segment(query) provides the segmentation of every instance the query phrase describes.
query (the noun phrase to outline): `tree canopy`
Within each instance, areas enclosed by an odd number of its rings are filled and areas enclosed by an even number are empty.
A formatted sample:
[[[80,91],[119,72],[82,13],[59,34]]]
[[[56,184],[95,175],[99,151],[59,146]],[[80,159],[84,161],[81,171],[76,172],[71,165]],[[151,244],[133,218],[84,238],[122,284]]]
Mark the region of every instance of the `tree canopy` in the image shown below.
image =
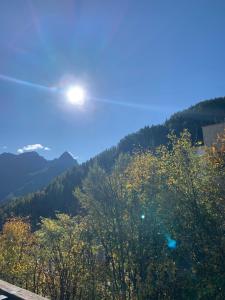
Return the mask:
[[[98,164],[94,163],[80,185],[74,192],[74,197],[79,200],[84,215],[74,217],[64,214],[57,214],[56,219],[43,218],[39,230],[31,233],[29,221],[18,218],[10,219],[5,223],[0,238],[0,276],[4,279],[56,300],[69,299],[121,299],[125,300],[166,299],[224,299],[225,291],[225,229],[224,224],[225,202],[224,184],[225,176],[225,158],[224,147],[207,149],[201,156],[197,153],[189,132],[185,130],[179,138],[173,134],[169,135],[169,145],[160,147],[154,151],[139,151],[134,155],[122,154],[109,173]]]

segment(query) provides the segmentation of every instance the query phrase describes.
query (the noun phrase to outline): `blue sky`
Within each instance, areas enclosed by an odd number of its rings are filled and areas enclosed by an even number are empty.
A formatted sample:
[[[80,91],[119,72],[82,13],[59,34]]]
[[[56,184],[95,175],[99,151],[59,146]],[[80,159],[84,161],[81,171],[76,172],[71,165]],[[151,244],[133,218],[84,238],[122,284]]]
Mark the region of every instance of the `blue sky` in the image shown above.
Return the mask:
[[[77,83],[85,87],[89,98],[84,108],[80,109],[71,106],[64,95],[50,92],[35,87],[0,79],[0,152],[6,151],[15,153],[27,145],[40,144],[39,153],[48,158],[53,158],[68,150],[83,161],[118,142],[122,137],[147,125],[162,123],[173,113],[203,100],[225,95],[225,1],[193,0],[186,1],[180,0],[140,0],[38,0],[1,0],[0,5],[0,75],[6,76],[50,87],[66,87],[73,83]],[[126,106],[93,100],[95,98],[127,103]]]

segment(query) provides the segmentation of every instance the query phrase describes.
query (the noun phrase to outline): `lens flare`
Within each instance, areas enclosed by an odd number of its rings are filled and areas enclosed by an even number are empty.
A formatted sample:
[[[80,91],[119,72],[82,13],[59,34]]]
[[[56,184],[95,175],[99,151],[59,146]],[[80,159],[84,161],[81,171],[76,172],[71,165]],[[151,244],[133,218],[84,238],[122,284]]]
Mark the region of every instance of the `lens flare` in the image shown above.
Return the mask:
[[[176,249],[177,245],[177,241],[174,239],[173,239],[168,235],[166,235],[167,244],[168,248],[172,249]]]

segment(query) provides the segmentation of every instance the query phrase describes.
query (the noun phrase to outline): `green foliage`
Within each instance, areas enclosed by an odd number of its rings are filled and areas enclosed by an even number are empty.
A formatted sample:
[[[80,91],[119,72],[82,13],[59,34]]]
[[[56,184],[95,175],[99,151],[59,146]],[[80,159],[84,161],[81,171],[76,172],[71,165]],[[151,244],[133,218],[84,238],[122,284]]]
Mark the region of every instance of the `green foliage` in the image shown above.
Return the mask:
[[[96,298],[97,293],[95,286],[95,271],[93,267],[94,260],[93,251],[91,248],[91,240],[87,240],[86,237],[88,228],[85,222],[85,219],[81,220],[78,218],[72,218],[64,214],[58,214],[56,220],[44,219],[42,221],[41,229],[35,233],[40,246],[39,257],[39,263],[43,272],[44,283],[43,290],[54,299],[87,299]]]
[[[5,280],[18,285],[24,285],[25,288],[33,290],[35,279],[32,275],[33,275],[36,264],[35,257],[35,239],[30,230],[30,225],[26,221],[19,218],[15,218],[10,220],[5,223],[1,234],[0,235],[0,277]]]
[[[131,157],[127,155],[120,156],[111,172],[107,172],[95,162],[80,186],[75,192],[75,196],[81,204],[86,216],[71,217],[65,214],[57,214],[56,219],[42,219],[40,229],[32,235],[29,224],[19,219],[10,220],[4,226],[0,239],[0,273],[3,278],[56,300],[89,299],[141,300],[152,299],[224,299],[225,291],[225,229],[224,224],[225,204],[224,187],[225,171],[224,166],[225,158],[223,149],[208,149],[200,157],[192,143],[190,132],[185,130],[178,139],[174,134],[169,135],[170,146],[160,146],[155,152],[140,152]]]
[[[212,157],[207,153],[201,157],[197,155],[188,132],[184,131],[178,140],[173,134],[169,137],[171,142],[170,151],[165,147],[159,148],[154,156],[150,153],[141,153],[136,155],[124,173],[119,175],[114,173],[109,175],[97,167],[91,170],[83,185],[83,192],[76,192],[88,212],[92,221],[92,227],[104,250],[108,261],[109,277],[112,295],[117,295],[115,299],[160,299],[190,299],[194,297],[198,299],[222,299],[225,292],[225,286],[223,282],[224,274],[224,206],[225,202],[223,186],[218,184],[224,177],[224,169],[212,163]]]

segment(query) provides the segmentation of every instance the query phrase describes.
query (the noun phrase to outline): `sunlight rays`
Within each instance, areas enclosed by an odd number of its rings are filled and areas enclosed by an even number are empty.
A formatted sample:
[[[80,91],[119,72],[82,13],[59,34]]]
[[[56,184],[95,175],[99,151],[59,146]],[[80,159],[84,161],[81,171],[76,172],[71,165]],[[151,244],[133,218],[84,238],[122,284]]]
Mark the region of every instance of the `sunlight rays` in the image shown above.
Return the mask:
[[[79,106],[83,105],[86,99],[86,91],[78,85],[71,86],[62,88],[63,87],[50,87],[32,82],[19,79],[9,76],[2,74],[0,74],[0,80],[9,82],[24,86],[31,88],[42,90],[46,92],[52,93],[56,93],[60,95],[64,95],[64,97],[68,99],[71,104],[75,104]],[[88,100],[95,102],[97,102],[114,105],[121,106],[134,109],[149,110],[157,112],[161,112],[163,108],[156,105],[149,105],[140,103],[135,103],[110,99],[94,97],[88,97]]]
[[[25,86],[32,88],[44,90],[49,92],[53,92],[57,90],[58,89],[49,87],[39,84],[33,83],[28,81],[22,80],[12,77],[1,74],[0,75],[0,80],[6,81],[8,82],[15,83],[20,85]]]

